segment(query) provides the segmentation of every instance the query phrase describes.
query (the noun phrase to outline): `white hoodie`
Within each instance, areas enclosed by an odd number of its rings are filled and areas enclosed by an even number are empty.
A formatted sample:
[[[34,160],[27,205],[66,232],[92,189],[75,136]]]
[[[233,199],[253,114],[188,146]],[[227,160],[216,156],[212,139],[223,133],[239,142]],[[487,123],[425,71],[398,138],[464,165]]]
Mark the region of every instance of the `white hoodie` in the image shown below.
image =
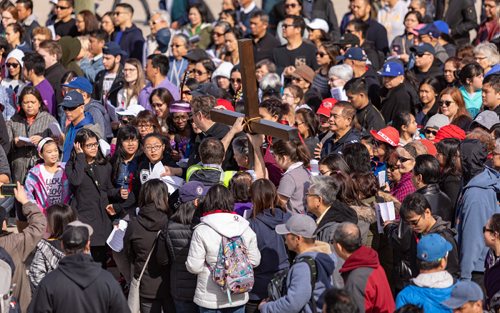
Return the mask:
[[[209,269],[206,263],[213,267],[216,263],[222,238],[221,234],[226,237],[231,238],[237,236],[241,236],[243,241],[247,248],[251,264],[255,267],[260,264],[261,255],[258,249],[256,235],[253,230],[249,227],[249,222],[242,217],[236,214],[226,213],[215,213],[201,218],[201,223],[195,227],[190,246],[188,257],[186,263],[187,270],[192,273],[198,275],[194,301],[200,307],[211,309],[217,309],[240,306],[245,304],[248,300],[248,293],[231,296],[232,303],[230,303],[226,293],[212,280]]]

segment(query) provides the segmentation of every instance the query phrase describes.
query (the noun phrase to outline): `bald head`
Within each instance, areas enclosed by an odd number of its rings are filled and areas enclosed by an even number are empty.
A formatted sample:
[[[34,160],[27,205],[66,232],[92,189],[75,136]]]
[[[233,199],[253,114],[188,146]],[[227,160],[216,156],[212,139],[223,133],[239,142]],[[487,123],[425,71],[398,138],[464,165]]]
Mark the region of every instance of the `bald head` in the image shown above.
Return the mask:
[[[348,222],[344,222],[339,225],[336,230],[334,234],[334,242],[338,244],[348,253],[352,253],[361,247],[362,243],[361,233],[359,227],[355,224]]]

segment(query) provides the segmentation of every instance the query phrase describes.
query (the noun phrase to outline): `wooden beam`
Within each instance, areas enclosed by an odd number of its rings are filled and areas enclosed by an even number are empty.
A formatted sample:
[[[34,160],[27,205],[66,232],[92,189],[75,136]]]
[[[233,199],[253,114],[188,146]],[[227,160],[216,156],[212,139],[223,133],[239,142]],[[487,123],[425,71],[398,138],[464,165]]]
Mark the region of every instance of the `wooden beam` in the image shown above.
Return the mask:
[[[238,46],[240,59],[240,69],[242,77],[243,94],[243,98],[245,105],[245,115],[251,118],[259,116],[259,109],[258,111],[259,103],[258,96],[257,83],[255,73],[255,67],[253,49],[253,44],[252,39],[242,39],[238,41]]]

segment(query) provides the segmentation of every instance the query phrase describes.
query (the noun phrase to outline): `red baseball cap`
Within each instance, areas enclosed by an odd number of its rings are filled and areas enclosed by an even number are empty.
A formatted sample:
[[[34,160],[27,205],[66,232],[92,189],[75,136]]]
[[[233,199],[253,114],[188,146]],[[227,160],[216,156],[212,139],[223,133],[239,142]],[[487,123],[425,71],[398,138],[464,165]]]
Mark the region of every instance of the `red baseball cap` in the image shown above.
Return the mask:
[[[317,111],[316,114],[321,115],[328,117],[330,117],[330,114],[331,110],[333,107],[337,102],[337,100],[333,98],[324,98],[322,102]]]
[[[388,126],[378,131],[372,130],[370,132],[373,137],[377,140],[388,144],[394,147],[398,147],[400,138],[398,130],[391,126]]]
[[[219,108],[223,108],[227,110],[232,111],[234,112],[235,110],[232,104],[229,100],[219,98],[218,100],[217,98],[217,103],[215,108],[217,109]]]

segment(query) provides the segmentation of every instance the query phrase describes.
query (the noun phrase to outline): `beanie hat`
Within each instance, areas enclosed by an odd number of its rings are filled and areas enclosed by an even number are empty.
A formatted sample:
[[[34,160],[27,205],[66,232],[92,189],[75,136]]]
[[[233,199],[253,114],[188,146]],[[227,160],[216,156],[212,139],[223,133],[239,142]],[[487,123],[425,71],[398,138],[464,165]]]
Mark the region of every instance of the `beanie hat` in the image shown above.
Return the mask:
[[[446,125],[438,130],[433,143],[437,143],[444,139],[449,138],[455,138],[460,140],[464,140],[466,136],[465,131],[463,130],[459,127],[455,125]]]
[[[441,128],[447,125],[449,125],[449,119],[446,115],[442,114],[436,114],[429,118],[429,119],[425,125],[425,128],[434,128],[439,130]]]

